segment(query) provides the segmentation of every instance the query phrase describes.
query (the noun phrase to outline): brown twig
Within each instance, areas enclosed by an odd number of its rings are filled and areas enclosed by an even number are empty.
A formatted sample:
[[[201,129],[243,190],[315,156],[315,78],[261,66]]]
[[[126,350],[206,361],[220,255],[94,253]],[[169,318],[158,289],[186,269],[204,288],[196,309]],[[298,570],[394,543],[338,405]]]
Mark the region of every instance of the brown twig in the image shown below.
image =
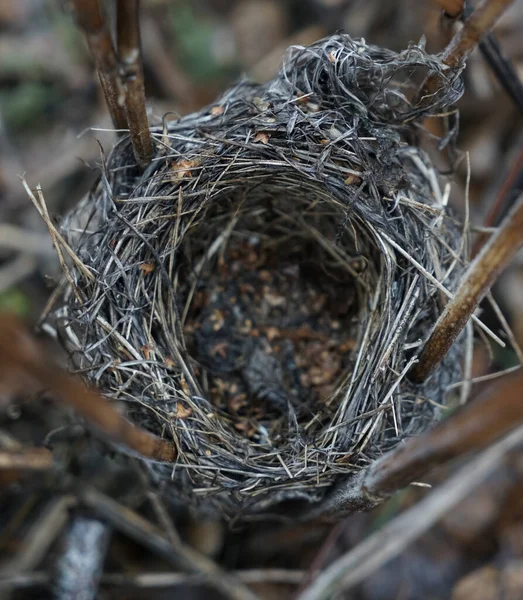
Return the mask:
[[[461,13],[463,12],[465,3],[464,0],[434,0],[435,4],[439,6],[445,13],[447,15],[452,18],[458,18]]]
[[[372,495],[387,496],[425,475],[433,468],[472,451],[480,450],[503,436],[523,422],[523,402],[521,402],[521,391],[523,387],[523,374],[519,371],[513,375],[505,377],[502,382],[488,389],[476,400],[426,434],[412,439],[375,463],[370,467],[364,483],[366,490]]]
[[[172,463],[178,454],[174,445],[147,432],[131,424],[105,399],[95,391],[86,387],[79,381],[71,377],[58,367],[50,363],[43,350],[16,319],[11,316],[0,317],[0,364],[2,368],[0,380],[1,391],[6,395],[19,395],[38,392],[44,389],[50,390],[56,398],[66,405],[71,407],[115,443],[123,444],[143,456],[155,460]]]
[[[449,67],[455,69],[463,65],[468,56],[478,45],[482,39],[490,30],[503,13],[515,0],[484,0],[477,8],[465,21],[462,28],[457,32],[445,50],[442,56],[442,62]],[[434,94],[441,85],[441,77],[439,73],[434,73],[426,79],[419,94],[420,102],[426,102],[430,96]],[[454,1],[447,4],[455,5]]]
[[[232,575],[221,570],[219,566],[206,556],[200,554],[180,541],[177,535],[168,539],[160,528],[152,524],[134,511],[106,496],[94,488],[86,487],[81,491],[81,501],[102,518],[108,521],[114,528],[123,532],[150,549],[176,567],[199,574],[224,595],[232,600],[257,600],[258,597]]]
[[[117,0],[117,39],[118,51],[122,72],[122,77],[125,88],[125,105],[129,130],[136,159],[141,166],[146,166],[152,157],[153,151],[153,145],[146,112],[143,70],[140,43],[139,14],[139,0]]]
[[[35,447],[23,448],[13,451],[0,451],[0,470],[6,469],[36,471],[45,471],[51,469],[53,465],[53,461],[51,452],[47,448]]]
[[[514,163],[510,169],[498,193],[494,203],[492,204],[484,222],[484,227],[489,228],[497,226],[502,217],[517,198],[519,190],[523,188],[523,150],[521,150]],[[471,252],[472,257],[475,257],[489,238],[491,234],[487,232],[483,232],[478,235]]]
[[[118,61],[115,52],[110,33],[100,9],[98,0],[73,0],[77,23],[84,33],[99,76],[101,85],[112,119],[115,128],[119,130],[127,130],[127,125],[124,104],[124,88],[120,77]]]
[[[502,466],[507,453],[523,445],[523,428],[521,427],[509,435],[468,463],[442,485],[413,507],[403,513],[330,565],[299,598],[299,600],[326,600],[360,583],[367,578],[376,570],[393,558],[428,529],[444,515],[467,496],[483,481]]]
[[[438,320],[429,338],[420,354],[419,361],[411,371],[410,378],[415,382],[420,383],[424,381],[441,361],[499,275],[523,245],[523,197],[522,195],[496,232],[470,266],[454,297],[447,305],[443,313]]]

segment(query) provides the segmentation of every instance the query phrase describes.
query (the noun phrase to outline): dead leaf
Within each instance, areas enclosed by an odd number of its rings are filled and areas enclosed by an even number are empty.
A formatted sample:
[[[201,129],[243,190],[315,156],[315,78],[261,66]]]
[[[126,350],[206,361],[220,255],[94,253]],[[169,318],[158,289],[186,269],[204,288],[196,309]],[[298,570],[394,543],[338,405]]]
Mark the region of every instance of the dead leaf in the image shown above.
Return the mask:
[[[191,415],[193,411],[190,407],[188,407],[184,406],[181,402],[178,402],[176,409],[176,413],[175,414],[176,418],[183,419],[181,420],[185,419]]]
[[[148,262],[150,263],[143,263],[139,265],[139,269],[144,275],[148,275],[155,271],[155,265],[156,264]]]
[[[271,136],[270,135],[269,133],[261,131],[256,134],[253,140],[253,143],[261,143],[265,145],[267,145]]]
[[[213,116],[219,116],[223,114],[225,110],[223,106],[221,105],[216,105],[211,108],[210,113]]]
[[[193,175],[192,170],[200,165],[200,159],[195,159],[193,160],[180,160],[176,162],[173,162],[172,167],[173,172],[171,178],[172,181],[175,182],[179,181],[184,178],[191,178]]]

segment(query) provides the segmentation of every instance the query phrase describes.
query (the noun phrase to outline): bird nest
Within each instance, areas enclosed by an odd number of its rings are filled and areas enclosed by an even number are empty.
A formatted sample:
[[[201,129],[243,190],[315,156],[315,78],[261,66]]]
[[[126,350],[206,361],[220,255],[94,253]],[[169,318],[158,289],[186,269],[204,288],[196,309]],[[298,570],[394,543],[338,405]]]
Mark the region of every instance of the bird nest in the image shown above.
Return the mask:
[[[115,145],[91,194],[63,222],[63,233],[76,258],[66,270],[68,286],[54,315],[56,326],[79,369],[107,396],[125,403],[129,420],[175,443],[179,453],[175,466],[146,461],[157,484],[188,505],[235,519],[269,513],[282,501],[320,502],[340,475],[356,472],[409,436],[426,429],[436,417],[448,386],[459,378],[459,344],[427,384],[417,387],[405,378],[422,341],[442,309],[438,280],[451,289],[460,268],[461,231],[447,213],[436,171],[417,143],[421,118],[450,106],[461,94],[461,79],[417,45],[397,54],[339,34],[308,47],[291,47],[275,80],[261,86],[242,81],[205,110],[152,128],[156,156],[145,172],[138,170],[128,138]],[[412,102],[423,76],[435,71],[447,77],[441,90],[421,105]]]

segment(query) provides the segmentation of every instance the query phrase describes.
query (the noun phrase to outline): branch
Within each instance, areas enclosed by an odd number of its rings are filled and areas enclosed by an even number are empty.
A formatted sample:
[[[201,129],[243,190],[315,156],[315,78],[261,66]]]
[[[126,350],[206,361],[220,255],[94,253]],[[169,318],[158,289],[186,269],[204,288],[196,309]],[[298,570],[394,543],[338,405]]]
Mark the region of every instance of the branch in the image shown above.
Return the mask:
[[[118,53],[121,65],[123,81],[126,93],[125,98],[125,104],[128,124],[135,156],[140,166],[145,166],[149,163],[153,153],[153,146],[146,111],[143,69],[141,57],[139,21],[139,0],[117,0],[117,33]]]
[[[439,6],[445,13],[448,16],[454,19],[460,16],[464,9],[465,1],[463,0],[434,0],[435,4]]]
[[[0,450],[0,470],[14,470],[43,471],[50,470],[53,465],[52,453],[46,448],[38,447],[33,447],[29,448],[22,448],[15,450]]]
[[[520,447],[523,443],[523,428],[520,427],[510,435],[472,460],[447,481],[410,509],[401,514],[328,567],[297,600],[328,600],[341,592],[357,585],[367,578],[380,567],[396,556],[468,495],[491,474],[496,472],[502,465],[508,452]]]
[[[50,390],[57,399],[65,405],[71,407],[104,434],[114,443],[124,445],[146,458],[164,462],[172,462],[176,459],[177,453],[175,445],[129,423],[112,405],[97,392],[87,387],[50,362],[47,355],[21,324],[12,316],[2,316],[0,320],[0,364],[2,368],[0,379],[0,392],[6,397],[40,392],[44,389]]]
[[[467,58],[483,38],[492,28],[503,13],[515,0],[483,0],[476,10],[465,20],[462,27],[455,35],[443,53],[442,58],[443,64],[453,69],[461,67]],[[421,89],[419,96],[421,103],[435,93],[441,85],[441,74],[433,73],[426,80]],[[455,4],[453,1],[444,4]]]
[[[418,363],[413,367],[410,377],[413,382],[420,383],[424,381],[441,361],[497,278],[523,245],[523,196],[521,196],[498,229],[470,266],[454,297],[447,305],[443,313],[438,320],[420,355]]]
[[[110,112],[114,127],[119,130],[127,129],[127,122],[125,114],[123,97],[124,91],[122,82],[119,73],[119,68],[110,33],[105,23],[100,8],[98,0],[73,0],[77,23],[84,33],[99,76],[101,86]]]
[[[354,512],[374,508],[398,490],[428,474],[434,467],[442,465],[469,452],[481,450],[523,423],[523,404],[521,400],[521,391],[523,384],[523,372],[520,370],[513,375],[504,378],[499,385],[489,387],[478,399],[467,405],[447,420],[439,424],[432,430],[411,439],[373,463],[366,469],[341,481],[318,507],[306,513],[304,518],[321,518],[329,520],[336,520]]]

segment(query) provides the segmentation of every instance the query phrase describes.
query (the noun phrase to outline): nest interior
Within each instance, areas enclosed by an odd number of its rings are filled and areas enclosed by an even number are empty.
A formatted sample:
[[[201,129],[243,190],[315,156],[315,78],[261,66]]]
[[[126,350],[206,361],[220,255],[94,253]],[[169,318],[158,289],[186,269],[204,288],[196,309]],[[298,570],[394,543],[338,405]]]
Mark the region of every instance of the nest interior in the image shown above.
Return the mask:
[[[137,169],[129,140],[122,139],[103,162],[100,180],[89,196],[64,221],[62,230],[77,261],[66,269],[67,289],[54,312],[54,324],[76,364],[106,395],[124,402],[130,419],[158,435],[173,439],[180,453],[176,466],[147,462],[156,483],[189,505],[235,519],[268,513],[283,500],[319,503],[339,476],[359,470],[407,436],[423,430],[436,418],[448,384],[459,379],[459,343],[427,384],[415,387],[404,377],[426,333],[441,311],[441,293],[434,281],[452,289],[463,264],[461,230],[446,211],[446,199],[435,170],[426,154],[416,144],[422,118],[452,105],[463,91],[460,77],[416,44],[398,54],[340,34],[307,47],[290,48],[277,79],[260,87],[243,80],[203,111],[153,128],[157,156],[144,173]],[[442,74],[442,89],[421,106],[412,102],[423,75],[436,71]]]

